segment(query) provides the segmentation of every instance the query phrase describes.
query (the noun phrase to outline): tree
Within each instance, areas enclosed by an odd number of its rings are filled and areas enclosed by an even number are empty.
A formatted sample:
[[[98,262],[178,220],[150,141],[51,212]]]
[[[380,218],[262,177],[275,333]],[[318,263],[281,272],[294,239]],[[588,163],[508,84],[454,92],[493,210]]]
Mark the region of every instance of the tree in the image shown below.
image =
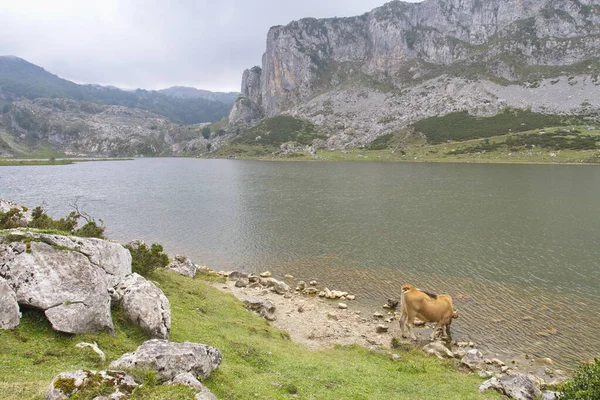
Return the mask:
[[[211,134],[211,131],[209,126],[204,126],[206,127],[203,127],[201,132],[202,136],[206,139],[209,139]]]

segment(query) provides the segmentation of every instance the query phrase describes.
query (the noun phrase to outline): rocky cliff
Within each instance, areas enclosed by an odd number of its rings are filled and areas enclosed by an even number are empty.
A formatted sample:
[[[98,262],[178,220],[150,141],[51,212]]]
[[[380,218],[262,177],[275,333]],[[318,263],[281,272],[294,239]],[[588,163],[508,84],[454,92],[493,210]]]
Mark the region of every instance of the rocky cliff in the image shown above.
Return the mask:
[[[237,126],[253,125],[262,118],[284,113],[312,120],[331,136],[330,144],[334,147],[367,143],[379,135],[397,130],[419,119],[465,109],[475,114],[493,115],[506,106],[534,109],[543,112],[597,114],[600,109],[600,2],[596,0],[427,0],[420,3],[390,2],[363,15],[349,18],[304,19],[270,29],[261,68],[255,67],[243,73],[241,96],[230,115],[230,122]]]

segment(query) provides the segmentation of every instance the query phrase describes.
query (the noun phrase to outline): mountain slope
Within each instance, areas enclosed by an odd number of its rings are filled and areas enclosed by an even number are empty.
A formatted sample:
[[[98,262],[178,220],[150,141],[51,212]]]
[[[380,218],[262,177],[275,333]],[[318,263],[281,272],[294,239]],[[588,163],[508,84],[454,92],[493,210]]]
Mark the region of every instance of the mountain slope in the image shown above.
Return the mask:
[[[158,92],[171,97],[187,99],[191,99],[200,98],[213,101],[218,101],[228,105],[232,106],[236,100],[239,94],[238,92],[212,92],[207,90],[197,89],[192,87],[174,86],[169,88],[158,90]]]
[[[229,115],[230,122],[238,129],[245,129],[264,118],[283,113],[310,120],[330,135],[326,147],[342,148],[368,144],[378,136],[394,132],[422,119],[462,111],[477,115],[495,115],[507,107],[532,110],[539,113],[598,116],[600,108],[600,2],[596,0],[427,0],[420,3],[390,2],[363,15],[349,18],[304,19],[270,29],[262,65],[245,71],[242,78],[242,94]]]
[[[16,57],[10,56],[0,56],[0,101],[6,103],[19,100],[42,98],[65,98],[102,104],[117,105],[134,108],[138,108],[162,115],[177,123],[188,124],[216,121],[221,119],[229,113],[232,105],[217,101],[210,100],[203,98],[181,98],[173,97],[153,91],[148,91],[139,89],[134,91],[124,91],[113,87],[94,85],[80,85],[61,78],[46,71],[42,68]]]
[[[142,110],[120,106],[98,104],[67,99],[34,99],[14,102],[8,112],[0,116],[0,156],[33,156],[37,157],[68,156],[95,156],[106,157],[183,155],[195,151],[205,151],[207,140],[202,138],[202,125],[176,125],[165,117]]]

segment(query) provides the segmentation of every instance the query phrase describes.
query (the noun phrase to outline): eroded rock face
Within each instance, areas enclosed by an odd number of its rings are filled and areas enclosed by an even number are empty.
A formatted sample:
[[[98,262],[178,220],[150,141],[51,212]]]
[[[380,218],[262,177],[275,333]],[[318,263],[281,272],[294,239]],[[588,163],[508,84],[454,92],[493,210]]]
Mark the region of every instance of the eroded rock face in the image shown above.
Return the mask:
[[[19,324],[21,316],[19,306],[17,302],[17,297],[4,278],[0,278],[0,329],[15,329]]]
[[[484,2],[473,0],[428,0],[418,3],[390,2],[363,15],[354,17],[322,19],[307,18],[271,28],[268,33],[261,68],[246,70],[242,77],[242,96],[245,100],[233,107],[229,121],[255,124],[258,119],[283,113],[311,121],[331,135],[326,141],[313,141],[312,146],[289,151],[308,151],[323,147],[341,150],[370,143],[378,136],[394,132],[424,118],[462,111],[481,116],[495,115],[508,106],[542,113],[575,114],[585,115],[600,112],[600,87],[598,83],[600,47],[600,13],[597,3],[588,0],[576,4],[566,0],[492,0]],[[531,66],[546,66],[549,71],[545,80],[529,73]],[[582,71],[577,65],[582,62],[589,63],[588,71]]]
[[[171,326],[171,320],[170,303],[162,291],[152,283],[136,273],[132,273],[124,278],[115,288],[115,296],[123,309],[126,319],[132,323],[137,324],[152,338],[169,339]]]
[[[84,388],[89,386],[98,387],[103,387],[110,386],[114,388],[114,392],[107,396],[111,399],[118,399],[127,398],[138,385],[135,381],[133,377],[122,371],[101,371],[79,370],[72,372],[65,372],[61,373],[54,378],[51,383],[46,394],[46,400],[64,400],[70,398]]]
[[[195,264],[188,258],[180,255],[176,255],[171,262],[166,268],[174,271],[182,275],[187,277],[194,278],[197,272]]]
[[[1,261],[0,266],[0,275],[6,279],[9,286],[14,290],[19,304],[43,310],[55,330],[70,333],[93,333],[105,330],[113,331],[113,325],[110,312],[110,298],[107,291],[109,284],[109,276],[103,269],[91,263],[89,257],[75,250],[59,249],[43,242],[33,241],[27,243],[15,242],[7,244],[0,244]]]
[[[222,360],[221,352],[216,348],[207,345],[187,342],[181,343],[175,343],[157,339],[153,339],[143,343],[134,353],[127,353],[117,360],[110,364],[110,369],[137,368],[145,368],[155,370],[161,382],[166,382],[173,379],[183,373],[191,373],[194,377],[207,378],[213,370],[219,366]]]

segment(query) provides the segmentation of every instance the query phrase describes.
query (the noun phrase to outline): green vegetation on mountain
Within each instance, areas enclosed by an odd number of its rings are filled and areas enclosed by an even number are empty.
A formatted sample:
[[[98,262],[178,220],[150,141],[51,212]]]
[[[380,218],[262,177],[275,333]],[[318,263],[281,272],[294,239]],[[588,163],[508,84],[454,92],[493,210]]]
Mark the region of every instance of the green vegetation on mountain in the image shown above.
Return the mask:
[[[16,57],[0,57],[0,100],[2,108],[6,108],[11,101],[23,99],[48,98],[67,98],[76,100],[109,105],[118,105],[145,110],[168,117],[174,122],[184,124],[218,121],[229,113],[231,105],[218,101],[214,101],[199,97],[193,98],[172,97],[158,92],[139,89],[132,91],[125,91],[117,88],[94,85],[80,85],[61,78],[46,71],[42,68]],[[5,112],[9,111],[0,109]]]
[[[230,144],[220,149],[214,154],[218,157],[232,155],[254,157],[266,156],[279,152],[281,144],[289,144],[295,146],[304,146],[312,144],[314,139],[326,139],[326,136],[320,133],[318,129],[312,122],[287,115],[278,115],[263,120],[258,124],[233,139]]]
[[[431,144],[437,144],[449,141],[463,141],[473,139],[490,137],[505,134],[509,132],[522,132],[547,127],[571,125],[584,123],[583,117],[569,117],[558,115],[536,113],[529,110],[523,110],[506,108],[502,112],[490,117],[481,117],[470,115],[467,111],[451,113],[440,117],[429,117],[412,124],[413,128],[427,137],[427,142]]]

